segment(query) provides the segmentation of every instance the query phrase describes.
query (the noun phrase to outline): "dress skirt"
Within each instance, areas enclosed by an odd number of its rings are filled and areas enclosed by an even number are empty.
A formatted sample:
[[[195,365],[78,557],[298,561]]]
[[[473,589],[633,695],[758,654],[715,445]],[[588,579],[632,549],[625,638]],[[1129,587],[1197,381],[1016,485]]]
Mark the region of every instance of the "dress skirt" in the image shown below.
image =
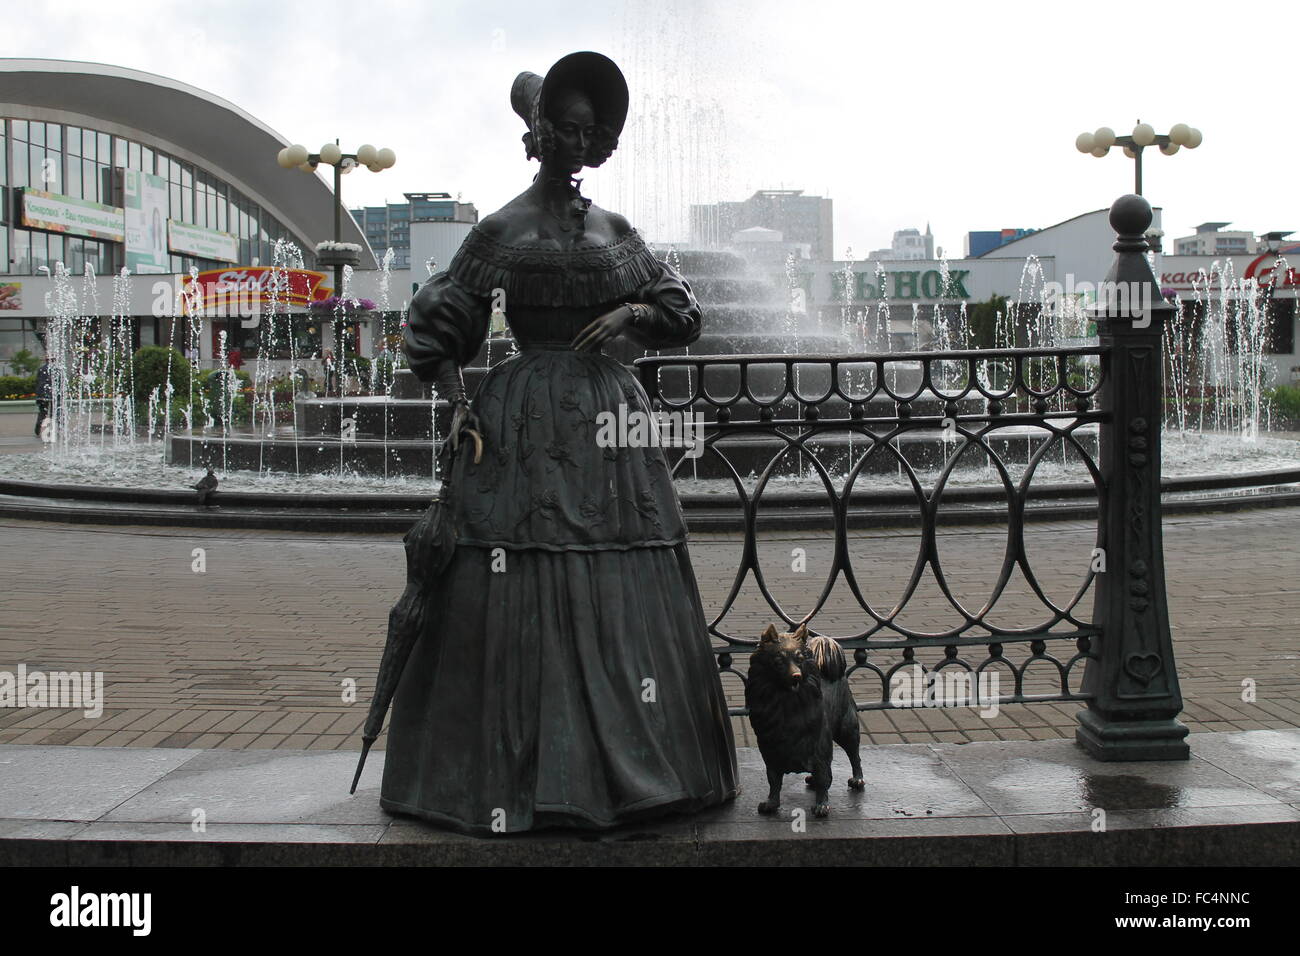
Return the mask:
[[[493,571],[490,550],[460,547],[442,581],[443,623],[416,644],[394,699],[381,793],[384,810],[414,815],[466,832],[514,832],[551,826],[607,827],[666,812],[697,810],[726,801],[737,793],[734,744],[716,664],[704,633],[704,619],[685,545],[627,550],[583,551],[512,551],[505,554],[506,571]]]
[[[449,505],[458,518],[459,541],[449,566],[434,584],[433,622],[411,652],[393,702],[380,806],[469,833],[515,832],[557,826],[604,828],[669,812],[699,810],[735,797],[737,773],[732,729],[676,502],[661,448],[603,448],[593,440],[595,415],[623,403],[644,411],[644,393],[627,370],[604,356],[555,351],[524,353],[487,374],[473,403],[482,427],[486,455],[477,467],[462,454],[452,468]]]

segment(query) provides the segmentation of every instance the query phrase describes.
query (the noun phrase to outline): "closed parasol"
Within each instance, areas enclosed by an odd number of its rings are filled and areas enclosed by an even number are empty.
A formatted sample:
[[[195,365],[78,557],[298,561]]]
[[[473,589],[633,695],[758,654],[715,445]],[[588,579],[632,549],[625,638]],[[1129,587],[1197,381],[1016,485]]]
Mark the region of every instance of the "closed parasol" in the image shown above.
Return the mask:
[[[453,518],[449,511],[451,460],[458,443],[448,440],[444,446],[447,459],[443,472],[444,482],[438,496],[403,538],[407,561],[407,579],[404,591],[390,612],[387,637],[379,668],[374,695],[363,729],[363,746],[350,791],[354,794],[370,748],[378,737],[410,653],[429,622],[437,581],[450,562],[455,550],[456,538]],[[471,436],[475,447],[474,464],[480,463],[483,445],[481,436],[477,430],[465,429],[463,433]]]

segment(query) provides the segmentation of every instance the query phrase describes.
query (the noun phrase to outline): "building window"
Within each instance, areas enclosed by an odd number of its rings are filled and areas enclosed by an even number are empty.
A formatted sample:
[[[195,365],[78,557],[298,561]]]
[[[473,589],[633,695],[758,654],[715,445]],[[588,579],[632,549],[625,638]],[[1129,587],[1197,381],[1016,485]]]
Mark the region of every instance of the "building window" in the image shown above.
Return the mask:
[[[27,148],[25,143],[15,140],[12,145],[11,185],[15,187],[24,187],[29,185],[27,157]]]
[[[1280,355],[1290,355],[1295,353],[1295,331],[1296,299],[1274,299],[1271,303],[1271,326],[1269,332],[1268,353]]]
[[[31,233],[26,230],[18,229],[13,232],[13,247],[10,258],[11,266],[10,273],[20,275],[29,275],[32,271],[31,264],[30,245]]]
[[[38,232],[30,232],[30,264],[28,274],[40,274],[42,267],[53,268],[48,259],[46,234]]]

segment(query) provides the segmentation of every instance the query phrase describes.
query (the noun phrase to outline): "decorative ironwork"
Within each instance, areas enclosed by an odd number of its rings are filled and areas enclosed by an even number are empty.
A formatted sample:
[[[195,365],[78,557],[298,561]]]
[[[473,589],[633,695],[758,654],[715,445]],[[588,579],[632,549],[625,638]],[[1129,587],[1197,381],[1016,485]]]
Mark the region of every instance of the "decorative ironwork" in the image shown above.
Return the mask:
[[[996,666],[1010,673],[1014,687],[1001,701],[1083,700],[1075,665],[1091,656],[1097,629],[1079,607],[1095,576],[1091,568],[1070,598],[1060,604],[1047,595],[1025,553],[1024,520],[1034,476],[1048,454],[1066,447],[1075,453],[1098,488],[1101,478],[1090,445],[1096,428],[1111,418],[1093,405],[1106,375],[1105,348],[979,350],[858,355],[659,356],[638,360],[642,382],[657,409],[671,413],[704,412],[704,455],[676,457],[674,475],[710,460],[731,484],[744,517],[744,549],[729,594],[709,625],[722,671],[746,679],[736,661],[755,647],[758,636],[734,634],[724,623],[750,575],[773,614],[792,628],[802,621],[817,631],[817,618],[841,578],[864,615],[860,629],[837,637],[854,658],[850,673],[863,672],[876,676],[880,693],[858,703],[859,710],[907,706],[890,699],[895,675],[918,664],[917,649],[942,648],[944,657],[926,671],[960,668],[977,676]],[[792,457],[804,479],[819,485],[833,514],[833,559],[813,609],[797,619],[785,610],[769,588],[758,555],[758,520],[765,494]],[[968,607],[949,587],[938,547],[939,508],[957,465],[970,452],[986,459],[1002,488],[1007,506],[1007,541],[990,595],[979,608]],[[849,543],[853,522],[852,499],[874,457],[883,455],[904,475],[915,499],[922,543],[903,596],[888,610],[871,599]],[[929,567],[954,616],[950,627],[926,631],[905,627],[899,620]],[[1004,627],[988,619],[1018,568],[1044,609],[1044,620],[1032,627]],[[1033,429],[1038,439],[1018,478],[1005,458],[1005,444],[1028,443],[1029,435],[998,436],[1008,428]],[[1036,663],[1056,669],[1057,693],[1029,694],[1025,687],[1026,670]],[[901,446],[913,436],[930,440],[913,448],[932,459],[929,471]],[[756,482],[747,488],[736,452],[755,464]],[[1028,645],[1029,653],[1019,664],[1005,655],[1007,644]],[[720,395],[708,383],[723,376],[734,380],[730,394]],[[899,661],[883,667],[871,655],[901,649]],[[800,378],[820,380],[819,395],[802,389]],[[1066,654],[1049,653],[1048,644],[1073,644]],[[769,445],[756,456],[755,437],[769,438]],[[978,662],[968,656],[978,648],[986,653]]]
[[[1188,756],[1168,625],[1160,531],[1160,465],[1161,337],[1167,310],[1143,254],[1150,207],[1134,195],[1113,206],[1117,258],[1107,282],[1127,282],[1150,307],[1121,316],[1112,300],[1099,305],[1100,344],[1096,347],[975,350],[856,355],[649,356],[636,361],[643,386],[659,412],[703,417],[702,443],[673,461],[674,477],[713,476],[729,482],[743,516],[744,543],[732,587],[709,624],[721,672],[746,680],[741,663],[757,644],[757,634],[737,634],[727,621],[750,574],[770,612],[791,628],[802,622],[819,634],[818,619],[841,578],[861,612],[860,625],[836,637],[852,655],[857,688],[874,677],[878,692],[856,695],[859,711],[918,706],[917,698],[897,699],[895,679],[920,667],[929,686],[949,670],[975,680],[995,669],[1012,677],[1012,693],[995,695],[997,703],[1076,700],[1089,703],[1080,716],[1079,742],[1100,759],[1179,759]],[[1080,462],[1097,492],[1098,522],[1089,567],[1072,596],[1060,602],[1048,596],[1025,550],[1025,520],[1039,466],[1058,450]],[[810,611],[795,619],[773,595],[759,558],[757,521],[777,475],[819,486],[831,514],[833,555],[826,578]],[[1005,499],[1006,545],[988,599],[976,608],[958,599],[944,571],[938,545],[939,508],[961,459],[984,459]],[[890,608],[872,600],[850,545],[854,491],[872,466],[884,461],[901,476],[913,494],[921,544],[902,597]],[[950,623],[925,631],[899,621],[929,568],[948,607]],[[1008,627],[989,619],[1018,569],[1042,610],[1042,619],[1027,627]],[[1052,693],[1030,693],[1026,673],[1045,666],[1054,675]],[[1009,449],[1024,444],[1025,462],[1011,462]],[[927,665],[917,654],[940,649],[943,657]],[[1095,593],[1091,610],[1081,605],[1089,589]],[[1009,646],[1021,649],[1019,660],[1007,656]]]

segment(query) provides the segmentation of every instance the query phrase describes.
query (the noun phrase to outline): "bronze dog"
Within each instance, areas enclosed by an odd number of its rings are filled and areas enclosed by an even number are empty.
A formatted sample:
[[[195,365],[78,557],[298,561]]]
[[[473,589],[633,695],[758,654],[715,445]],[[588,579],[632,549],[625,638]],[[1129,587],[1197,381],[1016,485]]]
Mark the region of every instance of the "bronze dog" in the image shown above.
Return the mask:
[[[843,650],[835,640],[821,636],[809,637],[803,623],[792,633],[779,633],[774,625],[768,626],[751,658],[746,687],[746,702],[767,772],[770,796],[757,807],[760,813],[769,814],[778,811],[783,777],[786,773],[809,772],[807,782],[815,791],[813,814],[819,817],[827,817],[833,743],[839,744],[849,758],[853,772],[847,786],[858,791],[865,787],[859,754],[860,734],[856,710],[846,676],[847,666]]]

